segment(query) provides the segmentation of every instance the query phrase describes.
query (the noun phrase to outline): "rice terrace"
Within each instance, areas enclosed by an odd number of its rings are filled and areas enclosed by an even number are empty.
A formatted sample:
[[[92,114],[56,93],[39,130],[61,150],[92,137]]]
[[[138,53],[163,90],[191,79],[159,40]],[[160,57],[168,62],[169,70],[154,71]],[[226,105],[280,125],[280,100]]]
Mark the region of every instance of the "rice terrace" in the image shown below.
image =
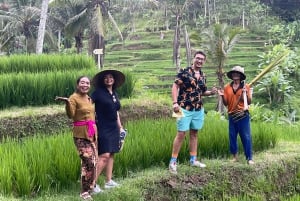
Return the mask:
[[[52,0],[26,1],[7,0],[0,2],[1,29],[0,46],[0,200],[7,201],[31,200],[36,201],[80,201],[80,161],[72,137],[72,121],[67,117],[64,104],[54,101],[56,96],[69,96],[74,92],[76,79],[83,74],[91,78],[101,70],[117,69],[126,75],[126,83],[117,89],[121,102],[120,116],[124,126],[128,131],[123,150],[114,157],[113,179],[121,185],[92,196],[93,200],[130,201],[150,200],[155,201],[294,201],[300,200],[300,87],[299,48],[300,33],[298,16],[300,3],[296,1],[236,0],[103,0],[79,1]],[[176,118],[172,117],[171,87],[179,69],[191,65],[192,55],[199,49],[207,53],[207,61],[203,67],[208,88],[221,87],[230,81],[225,74],[235,65],[243,66],[247,75],[246,82],[253,83],[253,99],[250,109],[254,165],[248,165],[243,153],[242,143],[239,138],[239,162],[232,163],[229,151],[228,120],[226,109],[219,106],[217,94],[204,98],[205,118],[204,127],[198,132],[198,158],[208,166],[204,168],[194,168],[189,165],[189,136],[185,138],[179,155],[178,174],[171,174],[168,170],[173,140],[176,134]],[[103,187],[105,175],[101,175],[97,183]]]

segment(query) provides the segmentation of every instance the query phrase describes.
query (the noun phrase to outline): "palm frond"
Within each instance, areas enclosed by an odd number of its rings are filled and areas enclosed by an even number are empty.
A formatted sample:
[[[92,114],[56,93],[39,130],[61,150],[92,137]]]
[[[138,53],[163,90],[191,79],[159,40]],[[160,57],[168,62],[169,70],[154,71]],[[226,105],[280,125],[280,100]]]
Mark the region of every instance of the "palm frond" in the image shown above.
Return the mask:
[[[117,24],[110,12],[108,10],[108,14],[109,18],[113,24],[117,31],[122,41],[123,41],[123,37],[122,33]]]
[[[104,24],[102,14],[101,6],[99,5],[98,4],[94,12],[94,14],[92,20],[92,24],[91,28],[92,28],[91,30],[95,33],[100,35],[104,37]]]
[[[77,32],[83,28],[80,26],[86,24],[82,22],[88,21],[87,20],[87,13],[85,8],[83,11],[69,19],[65,26],[65,31],[67,35],[72,35],[77,33],[75,32]]]

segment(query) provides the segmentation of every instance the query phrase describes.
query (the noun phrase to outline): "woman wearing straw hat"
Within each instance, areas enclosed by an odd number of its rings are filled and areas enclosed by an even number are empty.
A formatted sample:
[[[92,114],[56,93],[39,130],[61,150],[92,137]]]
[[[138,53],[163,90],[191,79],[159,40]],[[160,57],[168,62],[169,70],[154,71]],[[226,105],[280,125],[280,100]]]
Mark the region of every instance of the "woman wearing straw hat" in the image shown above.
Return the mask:
[[[239,134],[243,145],[244,151],[245,156],[248,164],[251,165],[255,163],[252,159],[252,141],[250,125],[250,116],[248,110],[248,105],[251,104],[252,96],[252,92],[249,85],[244,83],[246,76],[244,72],[244,68],[240,66],[234,66],[231,71],[227,72],[227,76],[233,81],[225,86],[223,90],[218,90],[218,93],[222,98],[224,105],[228,107],[229,133],[229,137],[230,151],[233,156],[233,162],[237,162],[238,158],[237,154],[238,152],[237,135]]]
[[[91,97],[95,104],[95,108],[97,121],[98,135],[98,154],[99,154],[97,166],[97,175],[96,177],[97,179],[104,169],[106,170],[106,179],[105,188],[111,188],[119,186],[115,181],[112,180],[112,175],[114,159],[114,154],[119,152],[120,148],[119,145],[120,135],[120,131],[124,130],[121,123],[119,113],[120,107],[121,107],[119,99],[115,89],[121,86],[125,81],[125,76],[122,72],[115,70],[104,70],[95,75],[92,82],[96,90],[92,93]],[[94,190],[97,191],[101,190],[97,184]]]

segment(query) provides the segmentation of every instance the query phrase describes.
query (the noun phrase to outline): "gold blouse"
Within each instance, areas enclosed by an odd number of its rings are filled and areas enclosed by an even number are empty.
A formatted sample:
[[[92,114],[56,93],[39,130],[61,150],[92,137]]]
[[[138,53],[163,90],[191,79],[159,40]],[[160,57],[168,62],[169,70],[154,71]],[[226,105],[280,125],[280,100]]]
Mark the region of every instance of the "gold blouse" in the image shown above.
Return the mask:
[[[72,122],[85,121],[90,120],[95,121],[95,109],[91,99],[89,96],[83,95],[80,94],[75,92],[69,97],[69,101],[66,105],[66,112],[68,117],[74,121]],[[94,124],[94,129],[96,133],[95,133],[94,137],[89,137],[88,134],[88,129],[86,125],[82,126],[73,126],[73,137],[79,138],[83,138],[88,139],[92,141],[95,141],[97,137],[97,131],[96,124]]]

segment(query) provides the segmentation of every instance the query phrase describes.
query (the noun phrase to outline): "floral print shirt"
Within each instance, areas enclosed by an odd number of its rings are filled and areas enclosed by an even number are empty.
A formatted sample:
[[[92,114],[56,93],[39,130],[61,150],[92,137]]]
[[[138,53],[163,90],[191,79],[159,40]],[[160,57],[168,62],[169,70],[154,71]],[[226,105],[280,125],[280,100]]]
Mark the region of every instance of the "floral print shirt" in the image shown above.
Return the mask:
[[[198,111],[202,108],[203,104],[202,99],[202,94],[207,90],[205,74],[201,71],[200,70],[200,75],[199,79],[196,78],[195,73],[191,66],[183,69],[181,69],[177,75],[175,81],[175,82],[179,87],[179,93],[177,98],[177,102],[181,108],[185,109],[186,110],[191,111],[193,110]]]

